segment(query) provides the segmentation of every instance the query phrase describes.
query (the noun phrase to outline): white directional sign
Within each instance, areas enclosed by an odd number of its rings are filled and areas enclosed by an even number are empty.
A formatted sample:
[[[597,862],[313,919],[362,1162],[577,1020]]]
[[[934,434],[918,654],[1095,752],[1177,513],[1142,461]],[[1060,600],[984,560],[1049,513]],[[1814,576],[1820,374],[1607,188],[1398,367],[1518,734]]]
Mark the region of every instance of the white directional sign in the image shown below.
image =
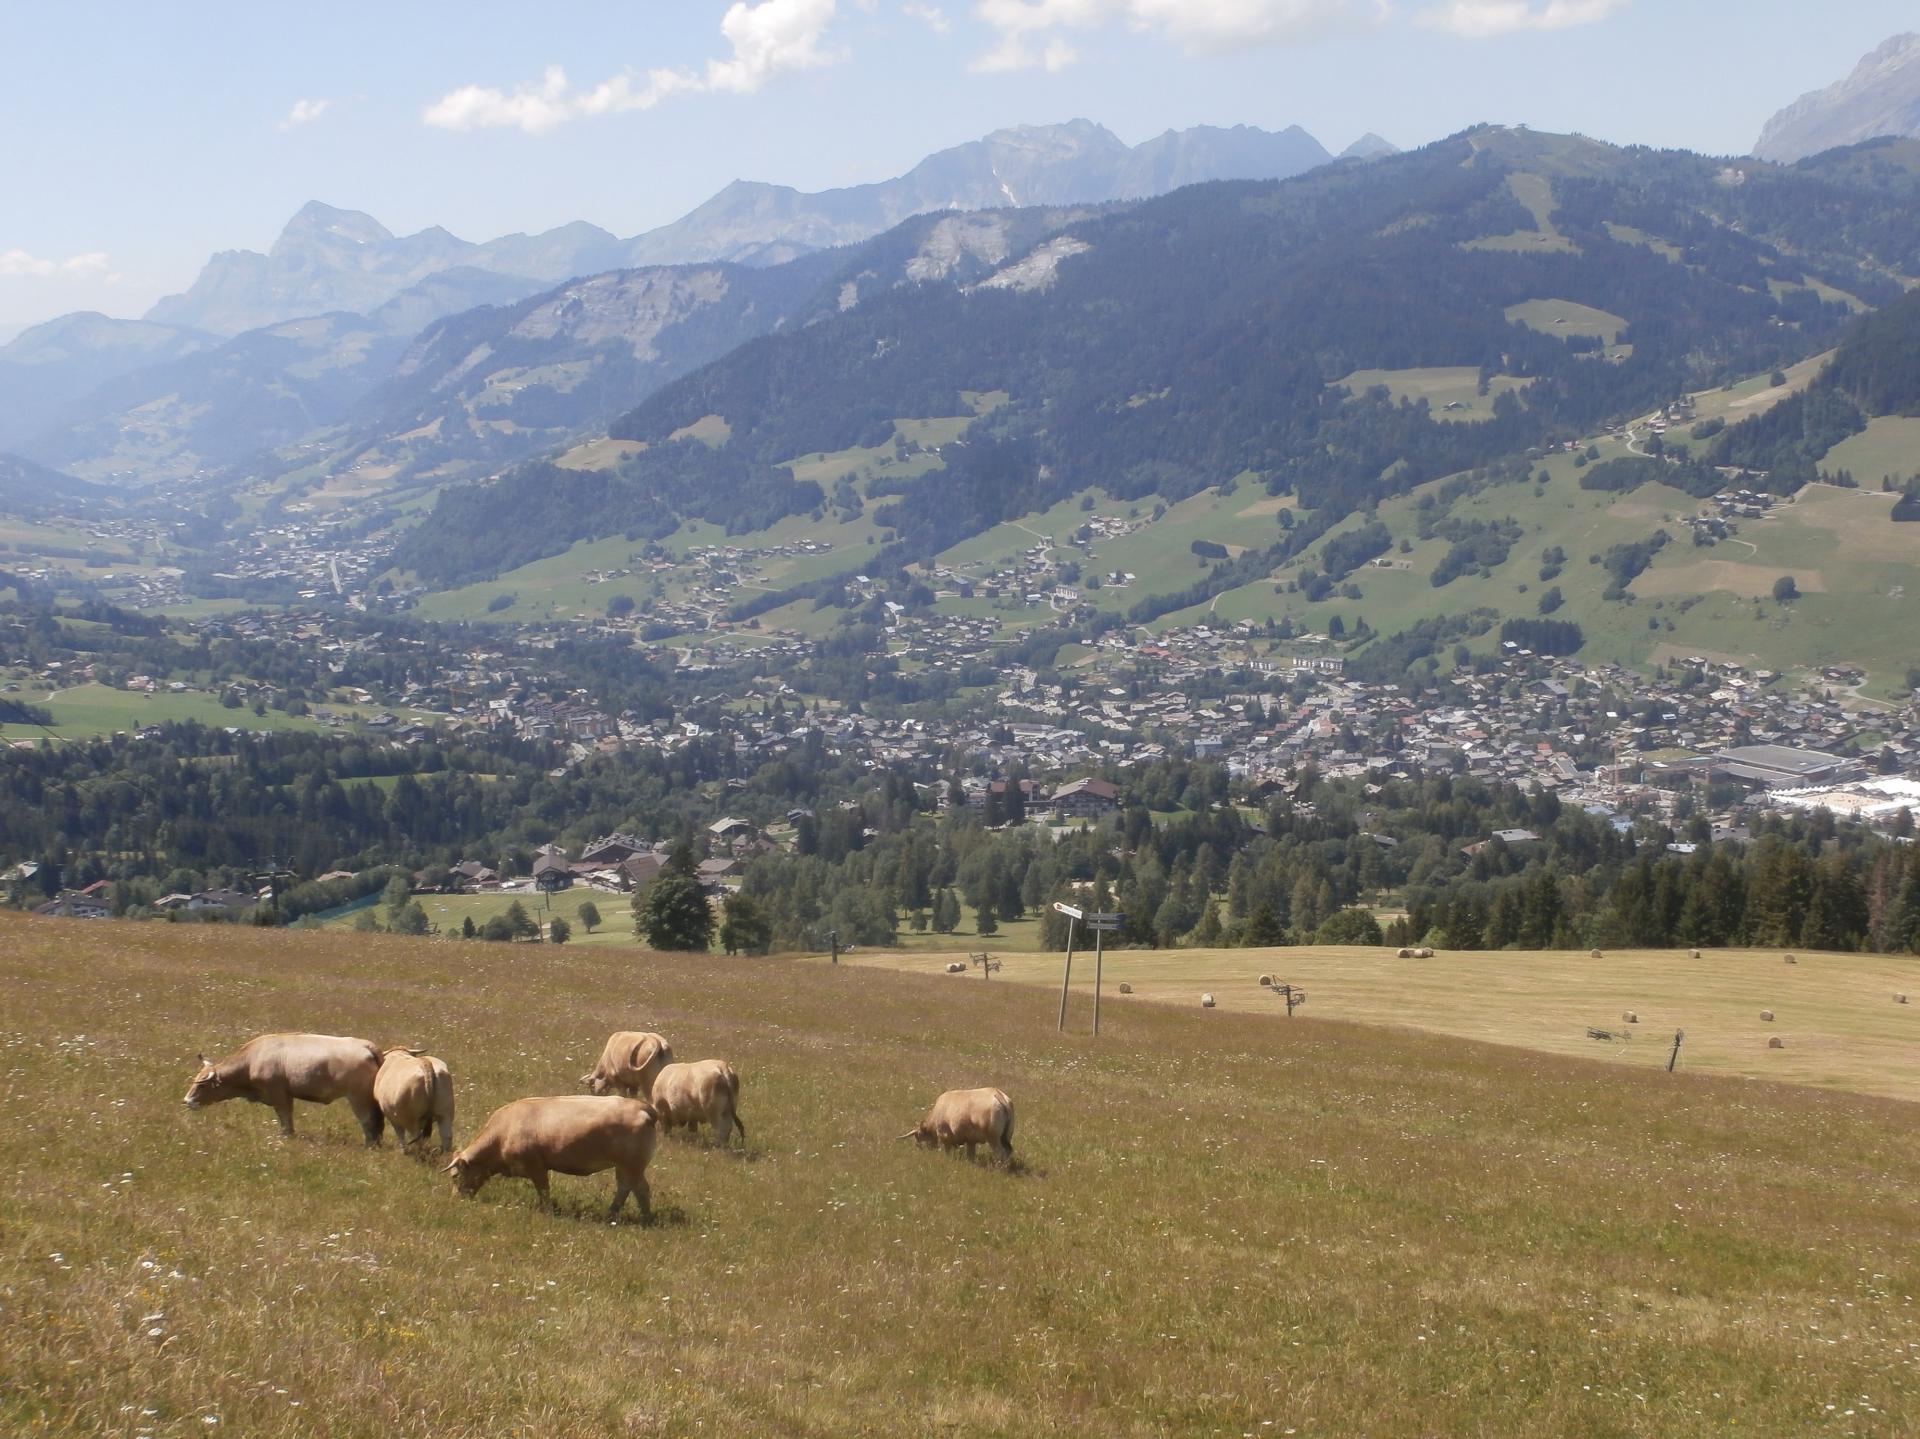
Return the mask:
[[[1084,919],[1084,913],[1080,909],[1061,902],[1055,902],[1052,907],[1056,911],[1076,920]]]

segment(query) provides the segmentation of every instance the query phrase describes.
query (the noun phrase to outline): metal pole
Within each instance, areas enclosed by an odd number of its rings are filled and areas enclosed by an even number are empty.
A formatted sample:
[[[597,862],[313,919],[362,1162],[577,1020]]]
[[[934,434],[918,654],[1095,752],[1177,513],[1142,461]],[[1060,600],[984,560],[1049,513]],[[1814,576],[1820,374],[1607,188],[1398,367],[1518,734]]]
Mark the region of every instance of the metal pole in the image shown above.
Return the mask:
[[[1074,942],[1074,918],[1068,916],[1069,930],[1066,949],[1057,1030],[1063,1033],[1067,1007]]]
[[[1100,1023],[1100,1008],[1102,977],[1103,943],[1105,930],[1104,925],[1095,924],[1096,940],[1096,962],[1095,989],[1093,1011],[1093,1033],[1098,1036]]]
[[[1684,1036],[1684,1031],[1677,1030],[1674,1037],[1673,1047],[1667,1067],[1669,1073],[1674,1071],[1680,1049]]]

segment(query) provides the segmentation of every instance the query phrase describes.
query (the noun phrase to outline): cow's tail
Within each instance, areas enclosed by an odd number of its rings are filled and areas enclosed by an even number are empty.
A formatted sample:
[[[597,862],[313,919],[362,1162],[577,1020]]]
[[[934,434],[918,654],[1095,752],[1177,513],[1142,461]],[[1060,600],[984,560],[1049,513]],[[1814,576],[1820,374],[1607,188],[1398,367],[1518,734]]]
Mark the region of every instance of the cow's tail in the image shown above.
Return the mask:
[[[1015,1124],[1015,1113],[1010,1100],[1005,1102],[1005,1121],[1002,1138],[1007,1154],[1012,1155]]]
[[[747,1136],[747,1129],[740,1115],[738,1106],[740,1085],[739,1076],[729,1064],[726,1071],[726,1081],[728,1088],[733,1122],[738,1129],[744,1142]]]

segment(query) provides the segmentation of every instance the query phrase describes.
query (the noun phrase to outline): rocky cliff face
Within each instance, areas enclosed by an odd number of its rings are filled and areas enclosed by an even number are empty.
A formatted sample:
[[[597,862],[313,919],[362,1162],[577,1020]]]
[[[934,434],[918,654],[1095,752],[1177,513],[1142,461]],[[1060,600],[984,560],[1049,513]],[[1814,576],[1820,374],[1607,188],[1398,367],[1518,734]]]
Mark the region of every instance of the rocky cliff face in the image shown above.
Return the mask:
[[[1825,89],[1809,93],[1775,115],[1764,128],[1753,150],[1757,157],[1789,163],[1823,151],[1885,135],[1920,136],[1920,32],[1893,37],[1863,59],[1847,78]]]

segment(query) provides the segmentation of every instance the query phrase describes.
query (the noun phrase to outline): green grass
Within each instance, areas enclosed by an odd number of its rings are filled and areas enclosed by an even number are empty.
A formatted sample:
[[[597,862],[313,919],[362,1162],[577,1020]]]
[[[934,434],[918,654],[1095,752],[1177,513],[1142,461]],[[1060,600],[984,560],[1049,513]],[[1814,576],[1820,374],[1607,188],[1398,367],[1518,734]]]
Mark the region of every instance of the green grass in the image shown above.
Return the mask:
[[[1063,1038],[1044,989],[808,963],[699,959],[182,926],[36,922],[5,918],[0,976],[10,1000],[0,1118],[13,1142],[0,1181],[0,1424],[9,1433],[580,1435],[744,1434],[1578,1436],[1914,1432],[1920,1265],[1910,1238],[1920,1143],[1907,1104],[1373,1028],[1315,1016],[1324,984],[1299,1018],[1110,999],[1097,1043],[1079,1005]],[[572,1092],[607,1032],[658,1027],[685,1056],[726,1056],[743,1075],[744,1156],[669,1140],[651,1165],[655,1223],[599,1224],[609,1178],[557,1180],[558,1215],[535,1213],[525,1183],[501,1179],[467,1203],[428,1165],[362,1147],[346,1113],[302,1107],[295,1141],[278,1142],[264,1110],[236,1103],[189,1115],[179,1104],[198,1048],[219,1052],[264,1029],[301,1028],[424,1044],[453,1068],[461,1143],[492,1107],[523,1094]],[[985,1082],[1014,1096],[1019,1169],[1008,1174],[895,1142],[939,1089]]]
[[[1435,420],[1458,421],[1479,421],[1493,418],[1493,404],[1500,394],[1518,391],[1523,393],[1532,380],[1501,375],[1491,378],[1487,395],[1479,394],[1480,370],[1472,366],[1397,370],[1361,370],[1334,383],[1356,396],[1375,386],[1386,386],[1395,402],[1427,400]],[[1459,405],[1460,409],[1448,409],[1448,405]]]
[[[57,735],[74,739],[98,736],[169,722],[197,722],[210,726],[258,731],[291,729],[314,730],[325,728],[315,719],[292,716],[270,709],[263,715],[255,715],[250,707],[224,708],[216,696],[204,693],[146,695],[87,683],[48,694],[23,694],[21,698],[50,710],[54,718],[52,729]],[[37,725],[0,725],[0,738],[34,738],[43,734]]]
[[[635,935],[630,896],[577,887],[548,897],[536,892],[451,895],[420,894],[415,897],[432,923],[447,937],[457,936],[468,917],[478,929],[493,917],[504,915],[516,901],[536,920],[544,923],[555,916],[566,920],[572,933],[568,943],[597,947],[622,946],[638,950],[640,942]],[[578,919],[580,903],[591,901],[600,912],[603,923],[590,935]],[[326,929],[352,929],[360,917],[358,912],[327,921]],[[377,905],[372,912],[383,925],[387,922],[384,910]],[[529,952],[545,955],[553,952],[551,947],[542,947]]]
[[[1821,463],[1822,472],[1831,474],[1847,471],[1863,488],[1876,489],[1886,477],[1902,484],[1920,474],[1920,417],[1881,417],[1870,420],[1865,431],[1847,439],[1828,453]]]
[[[1554,202],[1551,182],[1545,175],[1529,172],[1516,172],[1508,175],[1508,187],[1516,199],[1531,212],[1536,228],[1494,237],[1485,237],[1468,242],[1462,248],[1479,251],[1541,253],[1579,253],[1579,247],[1559,230],[1552,220]]]
[[[1541,333],[1563,338],[1581,337],[1598,339],[1609,346],[1615,345],[1628,322],[1617,315],[1571,301],[1550,298],[1532,300],[1506,308],[1505,314],[1508,321],[1516,321]]]

